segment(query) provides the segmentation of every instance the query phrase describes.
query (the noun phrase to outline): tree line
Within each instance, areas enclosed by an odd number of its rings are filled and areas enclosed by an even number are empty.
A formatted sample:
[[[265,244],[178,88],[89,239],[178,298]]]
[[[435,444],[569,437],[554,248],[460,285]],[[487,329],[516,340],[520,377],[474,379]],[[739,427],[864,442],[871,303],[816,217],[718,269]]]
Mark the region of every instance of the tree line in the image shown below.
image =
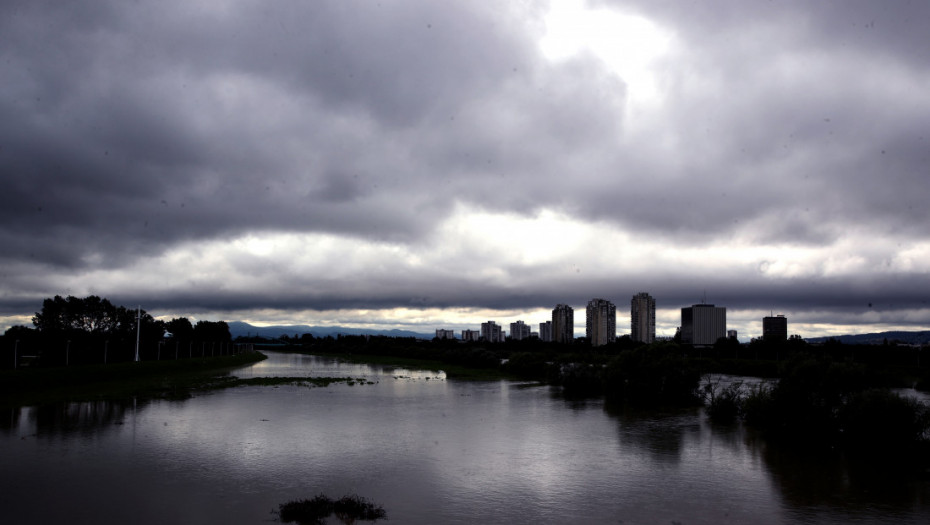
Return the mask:
[[[174,359],[231,354],[234,350],[227,322],[199,321],[195,324],[183,316],[166,321],[156,319],[143,309],[115,305],[107,299],[94,295],[82,297],[56,295],[43,301],[41,310],[32,317],[33,327],[21,325],[12,327],[4,333],[0,347],[5,355],[0,368],[27,366],[38,367],[130,361],[135,360],[138,340],[139,360]]]

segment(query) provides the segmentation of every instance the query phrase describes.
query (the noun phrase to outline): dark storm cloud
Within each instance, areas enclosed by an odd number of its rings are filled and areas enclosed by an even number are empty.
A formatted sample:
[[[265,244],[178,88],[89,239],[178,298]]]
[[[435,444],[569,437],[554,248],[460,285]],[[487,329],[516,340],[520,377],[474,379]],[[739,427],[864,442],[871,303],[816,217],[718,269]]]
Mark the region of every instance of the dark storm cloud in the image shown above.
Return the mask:
[[[668,175],[675,188],[698,202],[718,203],[722,213],[706,210],[702,218],[668,213],[660,229],[681,218],[694,222],[699,230],[728,231],[727,216],[742,220],[774,211],[801,210],[812,211],[811,223],[877,221],[889,228],[910,229],[927,215],[912,204],[929,196],[925,179],[929,170],[926,125],[930,110],[921,88],[930,60],[930,43],[923,34],[930,17],[930,7],[920,3],[828,2],[718,2],[706,8],[686,9],[678,2],[617,1],[597,2],[646,16],[661,26],[671,29],[687,52],[686,61],[667,64],[666,74],[691,95],[680,101],[672,97],[669,127],[691,131],[674,133],[691,139],[680,152],[691,163]],[[687,84],[702,77],[711,81],[708,93]]]
[[[379,9],[374,4],[320,3],[245,4],[234,6],[173,6],[95,2],[87,6],[60,7],[54,3],[24,3],[16,6],[2,31],[8,36],[3,66],[5,78],[14,79],[0,103],[4,125],[0,130],[0,166],[8,183],[2,204],[3,222],[18,234],[59,246],[77,264],[88,251],[135,252],[140,238],[152,253],[179,239],[203,238],[250,229],[283,229],[338,232],[377,238],[403,237],[422,231],[421,220],[391,194],[410,196],[407,179],[417,168],[409,159],[412,139],[402,135],[445,103],[453,107],[509,75],[526,61],[526,50],[487,14],[434,4]],[[367,179],[368,189],[387,197],[357,202]],[[71,228],[84,229],[88,236],[72,236]],[[419,202],[421,212],[440,213]]]
[[[900,243],[927,244],[930,155],[930,107],[926,95],[930,42],[925,35],[930,8],[921,3],[821,2],[717,2],[710,6],[607,0],[596,3],[646,17],[672,37],[672,47],[650,65],[660,92],[654,103],[638,105],[633,77],[618,75],[589,51],[551,62],[537,48],[545,7],[419,2],[254,2],[240,3],[14,2],[0,21],[0,73],[5,83],[0,95],[0,269],[6,285],[1,301],[9,312],[86,280],[100,294],[184,309],[456,307],[508,308],[541,307],[615,293],[618,300],[643,289],[670,303],[691,304],[705,287],[733,306],[788,304],[802,309],[858,307],[861,302],[922,309],[926,272],[920,268],[869,275]],[[718,246],[723,276],[689,272],[688,261],[662,264],[646,259],[632,276],[585,264],[585,257],[613,249],[618,259],[637,258],[637,246],[576,248],[578,261],[524,262],[515,249],[475,242],[459,251],[456,229],[438,239],[437,227],[462,209],[535,218],[543,209],[640,236],[631,241],[678,247]],[[266,239],[284,233],[315,235],[374,250],[372,259],[354,261],[354,272],[332,277],[352,252],[339,252],[335,260],[290,266],[285,247],[270,257],[237,255],[228,276],[186,277],[167,254],[251,235]],[[771,277],[754,269],[786,248],[840,250],[859,245],[860,270],[837,277],[817,267],[800,277]],[[165,261],[156,288],[123,288],[123,271],[150,261]],[[771,248],[733,272],[726,249]],[[444,253],[422,268],[418,251]],[[521,236],[520,231],[487,231],[486,237]],[[564,249],[556,238],[547,240],[557,258]]]

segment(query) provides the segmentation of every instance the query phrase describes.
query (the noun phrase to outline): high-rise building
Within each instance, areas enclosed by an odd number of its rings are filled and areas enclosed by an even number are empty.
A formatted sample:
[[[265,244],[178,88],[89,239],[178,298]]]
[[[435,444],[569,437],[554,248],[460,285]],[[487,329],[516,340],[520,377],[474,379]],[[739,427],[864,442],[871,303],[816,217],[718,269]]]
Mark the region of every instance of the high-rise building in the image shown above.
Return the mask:
[[[559,343],[572,343],[574,340],[574,311],[572,307],[564,304],[559,304],[552,310],[552,341]]]
[[[504,336],[501,326],[496,324],[494,321],[489,321],[481,324],[481,338],[485,341],[491,343],[503,342]]]
[[[604,299],[596,298],[589,301],[586,311],[586,336],[592,346],[601,346],[616,341],[616,314],[615,305],[611,302]]]
[[[477,330],[462,330],[462,341],[473,341],[477,342],[480,336],[480,332]]]
[[[436,329],[436,333],[435,338],[440,339],[454,339],[454,331],[452,330],[440,329]]]
[[[515,322],[510,324],[511,336],[511,340],[520,340],[529,339],[531,331],[530,326],[525,324],[521,319]]]
[[[539,337],[541,341],[546,342],[552,342],[552,321],[546,321],[539,324]]]
[[[649,343],[655,342],[655,299],[648,294],[643,292],[633,296],[631,302],[631,339],[638,342]]]
[[[717,307],[711,304],[699,304],[681,309],[681,340],[682,344],[701,346],[713,345],[717,340],[726,336],[726,307]]]
[[[768,316],[763,318],[763,340],[780,341],[787,341],[788,336],[787,319],[784,315],[780,314],[776,316]]]

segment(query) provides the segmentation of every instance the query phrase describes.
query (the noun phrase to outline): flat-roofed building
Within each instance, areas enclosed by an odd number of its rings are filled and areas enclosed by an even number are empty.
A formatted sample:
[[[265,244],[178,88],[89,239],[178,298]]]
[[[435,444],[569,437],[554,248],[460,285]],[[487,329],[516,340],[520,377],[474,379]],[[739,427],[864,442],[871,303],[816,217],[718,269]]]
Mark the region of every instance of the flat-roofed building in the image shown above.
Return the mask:
[[[780,341],[787,341],[788,336],[787,319],[784,315],[779,314],[775,316],[768,316],[763,318],[763,340]]]
[[[606,299],[595,298],[588,302],[586,310],[586,336],[592,346],[601,346],[616,341],[616,314],[615,305]]]
[[[520,340],[529,339],[531,331],[530,326],[525,324],[521,319],[515,322],[510,324],[511,338],[513,340]]]
[[[638,342],[649,343],[655,342],[655,299],[648,294],[643,292],[633,296],[631,302],[631,339]]]
[[[480,332],[477,330],[462,330],[461,334],[463,341],[478,341],[480,337]]]
[[[700,304],[681,308],[681,343],[696,346],[709,346],[715,344],[718,339],[726,337],[726,307],[717,307],[712,304]]]
[[[552,321],[546,321],[539,324],[539,337],[541,341],[546,342],[552,342]]]
[[[436,333],[435,338],[440,339],[454,339],[454,331],[452,330],[440,329],[436,329]]]
[[[504,342],[504,334],[500,325],[493,321],[489,321],[481,324],[481,333],[480,337],[485,341],[491,343]]]
[[[574,312],[573,308],[565,304],[558,304],[552,311],[552,318],[551,322],[552,328],[552,341],[559,343],[572,343],[574,340]]]

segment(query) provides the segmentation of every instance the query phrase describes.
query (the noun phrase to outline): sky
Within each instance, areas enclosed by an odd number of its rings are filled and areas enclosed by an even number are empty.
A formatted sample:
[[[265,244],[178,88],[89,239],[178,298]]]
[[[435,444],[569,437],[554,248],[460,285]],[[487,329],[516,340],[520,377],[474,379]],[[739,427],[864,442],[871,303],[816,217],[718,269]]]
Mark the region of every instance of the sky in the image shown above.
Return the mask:
[[[558,302],[574,306],[576,334],[584,335],[584,305],[595,296],[616,303],[618,333],[629,333],[629,299],[640,291],[656,297],[658,335],[673,336],[683,306],[705,302],[727,307],[728,324],[743,340],[760,335],[763,315],[785,314],[790,332],[809,337],[891,330],[930,330],[930,38],[930,3],[917,1],[808,0],[694,2],[647,0],[468,2],[402,1],[7,1],[0,17],[0,329],[30,322],[47,297],[99,295],[123,306],[138,305],[157,317],[415,330],[476,329],[483,321],[542,323]]]

